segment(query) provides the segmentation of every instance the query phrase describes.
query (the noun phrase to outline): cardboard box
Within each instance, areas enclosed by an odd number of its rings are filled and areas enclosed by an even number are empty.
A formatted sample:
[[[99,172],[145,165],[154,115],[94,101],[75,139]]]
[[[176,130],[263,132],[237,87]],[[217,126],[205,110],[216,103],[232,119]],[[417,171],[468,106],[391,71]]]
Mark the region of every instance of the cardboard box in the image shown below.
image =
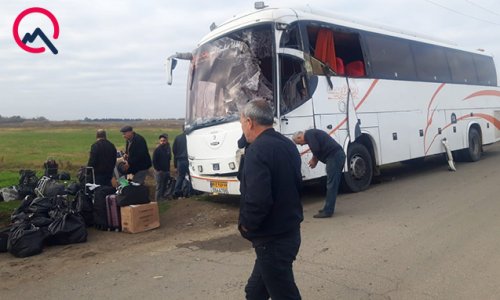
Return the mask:
[[[160,226],[159,217],[159,211],[157,202],[152,202],[147,204],[124,206],[126,207],[121,207],[121,215],[122,231],[130,233],[137,233],[149,230],[156,228]]]

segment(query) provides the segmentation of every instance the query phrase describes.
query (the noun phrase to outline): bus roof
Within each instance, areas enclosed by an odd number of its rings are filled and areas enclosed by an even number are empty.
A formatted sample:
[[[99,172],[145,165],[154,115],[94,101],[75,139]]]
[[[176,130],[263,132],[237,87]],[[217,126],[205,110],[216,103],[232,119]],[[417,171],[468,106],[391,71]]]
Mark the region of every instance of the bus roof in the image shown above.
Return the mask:
[[[204,37],[199,44],[202,44],[216,37],[239,28],[248,26],[252,24],[271,22],[288,17],[293,17],[297,20],[311,20],[334,24],[345,27],[397,37],[445,47],[464,51],[477,53],[483,55],[492,56],[481,50],[473,50],[460,47],[449,41],[392,27],[353,18],[326,10],[313,9],[309,5],[305,7],[295,8],[266,8],[247,12],[234,16],[220,25]]]

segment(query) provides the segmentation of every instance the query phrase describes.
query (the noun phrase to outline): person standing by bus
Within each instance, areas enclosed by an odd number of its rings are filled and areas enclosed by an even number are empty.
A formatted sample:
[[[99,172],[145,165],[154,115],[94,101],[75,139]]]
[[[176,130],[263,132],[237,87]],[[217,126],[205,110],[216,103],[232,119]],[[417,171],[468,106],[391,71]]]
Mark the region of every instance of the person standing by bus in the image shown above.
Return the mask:
[[[123,158],[127,161],[126,170],[127,174],[133,174],[133,178],[132,180],[138,183],[143,184],[147,175],[149,174],[149,169],[152,165],[150,156],[146,141],[142,136],[133,131],[133,128],[130,126],[125,126],[119,131],[121,131],[126,141],[126,152]]]
[[[319,160],[326,165],[327,185],[326,200],[323,209],[313,216],[315,218],[329,218],[334,214],[337,194],[344,164],[346,157],[342,148],[332,137],[322,130],[314,129],[309,129],[304,132],[300,131],[295,133],[292,138],[295,143],[299,145],[308,144],[313,156],[309,163],[310,168],[315,168]]]
[[[177,176],[176,183],[174,189],[173,197],[176,198],[184,196],[182,190],[186,175],[189,173],[189,167],[187,147],[187,140],[183,125],[182,129],[182,133],[177,136],[176,137],[173,144],[172,150],[174,157],[174,166],[177,170]],[[190,182],[188,182],[189,186],[187,191],[190,192]]]
[[[168,142],[168,134],[164,133],[159,136],[159,143],[157,147],[153,153],[153,167],[155,171],[156,187],[156,191],[155,198],[157,202],[164,199],[167,186],[170,179],[170,169],[171,151],[170,146]]]
[[[303,213],[299,190],[301,185],[302,178],[300,169],[301,161],[297,148],[293,142],[273,129],[273,112],[266,100],[254,100],[247,103],[241,114],[240,121],[248,145],[245,154],[245,161],[242,168],[240,185],[241,199],[238,228],[242,236],[252,242],[256,254],[256,258],[253,270],[245,288],[246,299],[301,299],[300,293],[295,283],[292,266],[301,245],[300,224],[303,219]]]

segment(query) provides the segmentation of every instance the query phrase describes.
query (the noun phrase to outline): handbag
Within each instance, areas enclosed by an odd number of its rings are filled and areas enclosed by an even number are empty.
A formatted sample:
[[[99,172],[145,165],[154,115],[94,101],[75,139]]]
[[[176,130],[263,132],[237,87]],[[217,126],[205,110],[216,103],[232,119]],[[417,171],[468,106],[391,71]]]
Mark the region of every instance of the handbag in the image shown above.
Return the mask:
[[[117,205],[121,207],[124,206],[134,205],[141,204],[146,204],[150,202],[149,197],[149,190],[146,186],[142,185],[129,185],[122,188],[120,194],[117,195]]]

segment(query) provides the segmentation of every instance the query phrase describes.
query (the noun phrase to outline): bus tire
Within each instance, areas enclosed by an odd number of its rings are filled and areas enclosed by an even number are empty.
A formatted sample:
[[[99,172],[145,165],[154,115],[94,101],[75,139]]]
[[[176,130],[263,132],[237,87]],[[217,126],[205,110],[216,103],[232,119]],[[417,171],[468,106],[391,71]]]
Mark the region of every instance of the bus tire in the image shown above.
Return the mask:
[[[355,143],[349,146],[347,156],[347,171],[343,175],[343,187],[345,191],[352,192],[357,192],[362,191],[368,188],[371,183],[373,175],[373,166],[372,159],[369,152],[363,144]]]
[[[482,143],[481,136],[479,132],[476,128],[472,127],[471,127],[469,131],[468,138],[468,148],[463,149],[461,153],[464,160],[469,162],[473,162],[477,161],[481,158],[482,148]]]

